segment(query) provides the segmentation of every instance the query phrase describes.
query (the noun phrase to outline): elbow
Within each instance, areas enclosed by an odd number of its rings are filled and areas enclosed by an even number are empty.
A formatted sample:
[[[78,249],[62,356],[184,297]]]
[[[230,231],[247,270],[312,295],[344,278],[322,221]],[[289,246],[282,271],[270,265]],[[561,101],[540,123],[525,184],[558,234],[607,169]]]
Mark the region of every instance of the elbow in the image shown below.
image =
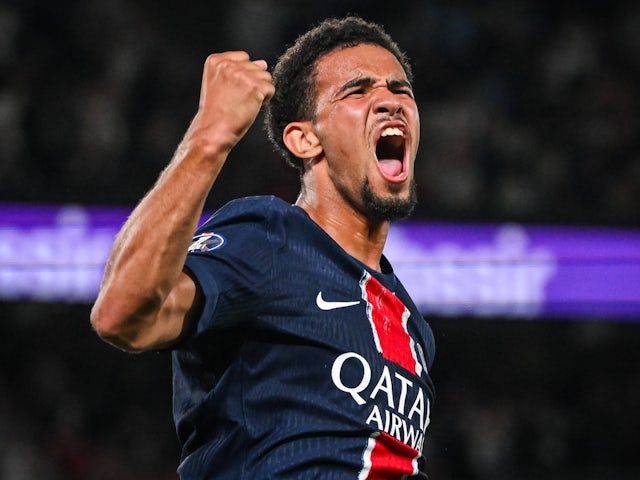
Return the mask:
[[[98,300],[94,305],[91,311],[90,320],[92,327],[99,337],[106,342],[122,350],[133,353],[141,352],[145,350],[145,346],[141,344],[139,336],[132,320],[126,316],[115,312],[113,308],[109,308]]]

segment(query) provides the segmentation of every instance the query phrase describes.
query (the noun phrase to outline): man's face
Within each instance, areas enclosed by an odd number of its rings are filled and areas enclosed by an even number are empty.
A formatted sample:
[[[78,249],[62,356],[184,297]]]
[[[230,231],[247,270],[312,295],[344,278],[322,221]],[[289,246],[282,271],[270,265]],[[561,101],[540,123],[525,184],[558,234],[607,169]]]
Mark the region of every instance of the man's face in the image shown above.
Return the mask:
[[[380,46],[363,44],[357,46],[333,51],[320,58],[316,65],[316,112],[312,122],[322,145],[330,177],[337,191],[347,203],[370,219],[388,221],[408,216],[415,205],[414,164],[419,141],[419,117],[411,86],[402,67],[393,54]]]

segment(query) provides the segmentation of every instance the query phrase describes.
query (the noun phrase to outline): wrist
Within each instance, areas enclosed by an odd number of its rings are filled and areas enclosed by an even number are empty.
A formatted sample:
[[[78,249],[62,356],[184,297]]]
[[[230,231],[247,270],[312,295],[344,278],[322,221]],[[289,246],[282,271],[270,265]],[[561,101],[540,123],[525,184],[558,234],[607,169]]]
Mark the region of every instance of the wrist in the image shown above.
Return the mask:
[[[175,155],[175,159],[181,162],[187,161],[195,164],[196,169],[212,170],[217,173],[225,162],[228,155],[235,144],[223,136],[213,134],[200,130],[190,128],[185,136],[178,146]]]

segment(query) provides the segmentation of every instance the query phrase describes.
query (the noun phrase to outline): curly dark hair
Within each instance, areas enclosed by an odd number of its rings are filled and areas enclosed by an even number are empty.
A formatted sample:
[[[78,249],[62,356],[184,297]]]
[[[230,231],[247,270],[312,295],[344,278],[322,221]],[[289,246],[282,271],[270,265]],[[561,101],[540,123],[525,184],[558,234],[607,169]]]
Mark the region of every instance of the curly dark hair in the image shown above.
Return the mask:
[[[284,53],[279,59],[273,71],[273,78],[275,86],[275,94],[266,108],[265,117],[265,125],[269,139],[275,147],[285,158],[289,164],[295,167],[302,173],[303,169],[302,160],[294,156],[286,147],[282,138],[286,125],[293,121],[312,120],[315,112],[316,89],[314,84],[315,66],[320,57],[337,49],[347,48],[363,44],[373,44],[381,46],[394,55],[402,66],[409,80],[412,81],[412,71],[410,63],[405,54],[381,26],[356,16],[349,16],[339,19],[333,18],[324,21],[301,36]]]

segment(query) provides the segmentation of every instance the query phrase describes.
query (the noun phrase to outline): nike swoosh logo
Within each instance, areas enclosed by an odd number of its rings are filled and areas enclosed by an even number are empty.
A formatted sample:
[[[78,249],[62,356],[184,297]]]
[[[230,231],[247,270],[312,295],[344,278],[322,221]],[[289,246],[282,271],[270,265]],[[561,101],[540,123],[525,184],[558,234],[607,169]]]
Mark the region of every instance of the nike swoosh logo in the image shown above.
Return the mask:
[[[320,291],[316,298],[316,304],[320,309],[325,311],[343,308],[358,305],[361,301],[349,301],[345,302],[337,301],[325,301],[322,297],[322,292]]]

